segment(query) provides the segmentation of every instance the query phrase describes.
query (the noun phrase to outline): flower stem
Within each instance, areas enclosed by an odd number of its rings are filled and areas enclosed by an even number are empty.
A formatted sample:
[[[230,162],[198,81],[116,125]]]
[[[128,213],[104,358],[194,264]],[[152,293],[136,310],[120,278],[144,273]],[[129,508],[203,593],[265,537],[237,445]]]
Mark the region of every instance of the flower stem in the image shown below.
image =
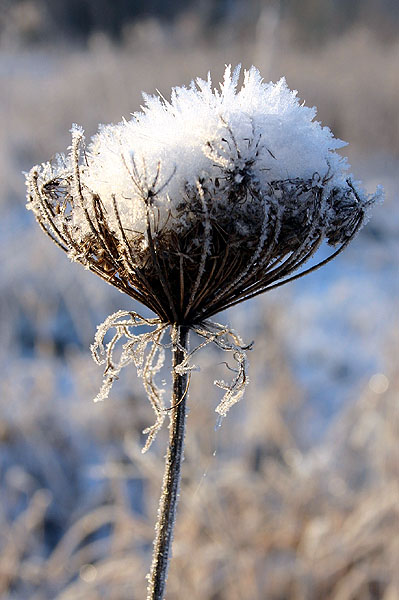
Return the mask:
[[[173,361],[172,375],[173,379],[172,399],[169,432],[169,444],[165,462],[165,468],[158,513],[158,517],[151,569],[148,577],[147,600],[163,600],[167,577],[168,566],[173,535],[180,482],[181,466],[183,456],[187,389],[187,374],[179,374],[175,368],[184,360],[184,351],[187,347],[188,337],[188,327],[175,324],[172,327]]]

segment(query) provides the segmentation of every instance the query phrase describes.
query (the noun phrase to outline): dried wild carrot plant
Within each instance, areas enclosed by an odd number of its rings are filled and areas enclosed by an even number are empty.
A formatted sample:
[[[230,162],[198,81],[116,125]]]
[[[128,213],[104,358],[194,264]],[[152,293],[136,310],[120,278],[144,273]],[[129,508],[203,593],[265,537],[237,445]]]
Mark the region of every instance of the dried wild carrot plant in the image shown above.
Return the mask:
[[[72,129],[72,144],[69,156],[59,155],[55,161],[33,167],[27,177],[28,205],[42,228],[71,258],[153,311],[157,316],[148,320],[132,311],[119,311],[108,317],[99,327],[91,350],[96,363],[105,365],[104,382],[96,399],[105,400],[121,369],[133,361],[155,412],[156,422],[147,431],[146,451],[163,423],[166,415],[170,414],[170,434],[151,571],[148,577],[148,600],[161,600],[164,596],[179,486],[189,381],[193,367],[192,356],[201,348],[211,343],[232,354],[237,366],[232,382],[216,381],[224,394],[216,410],[222,418],[242,396],[248,382],[246,353],[250,349],[232,329],[210,320],[216,313],[307,274],[331,260],[346,247],[366,221],[368,211],[382,191],[369,198],[348,174],[348,162],[335,151],[346,144],[334,138],[330,130],[314,120],[315,110],[302,105],[283,79],[276,84],[264,84],[256,68],[245,71],[242,89],[237,89],[240,70],[227,68],[219,90],[212,89],[211,80],[198,80],[188,88],[173,88],[171,100],[146,96],[142,113],[135,113],[130,121],[102,127],[86,149],[83,130],[75,125]],[[172,399],[168,407],[155,380],[169,348],[172,352]],[[329,257],[314,265],[301,270],[324,241],[335,248]],[[189,331],[195,331],[203,340],[196,349],[189,350]],[[121,340],[123,348],[116,359],[114,349]],[[108,343],[103,342],[110,330],[114,334]],[[164,342],[169,330],[171,342]]]

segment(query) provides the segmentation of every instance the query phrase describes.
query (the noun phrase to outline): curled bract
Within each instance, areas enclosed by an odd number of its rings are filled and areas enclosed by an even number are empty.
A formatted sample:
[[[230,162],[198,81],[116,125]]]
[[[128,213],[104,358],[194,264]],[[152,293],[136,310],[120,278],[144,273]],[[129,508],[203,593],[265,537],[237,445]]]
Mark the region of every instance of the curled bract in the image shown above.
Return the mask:
[[[111,315],[97,328],[94,343],[91,347],[93,359],[98,365],[105,365],[103,383],[95,401],[105,400],[121,370],[133,362],[141,379],[156,417],[155,423],[142,432],[148,436],[143,451],[148,449],[159,431],[169,410],[174,407],[166,408],[163,398],[165,390],[157,385],[155,377],[163,367],[165,359],[165,350],[173,348],[173,335],[171,343],[162,341],[169,327],[158,318],[147,319],[132,311],[118,311]],[[179,346],[184,359],[174,367],[178,375],[190,374],[196,368],[192,360],[197,352],[209,344],[214,344],[223,351],[231,353],[237,366],[233,371],[235,375],[230,383],[220,380],[215,380],[215,385],[224,390],[224,395],[215,410],[223,418],[228,411],[243,395],[248,382],[247,369],[247,352],[253,345],[244,346],[240,336],[232,329],[212,321],[206,321],[199,326],[193,324],[191,328],[203,341],[191,351]],[[118,343],[122,341],[122,349],[115,355]],[[105,339],[110,332],[113,332],[110,341],[106,343]],[[141,331],[137,332],[138,327]]]

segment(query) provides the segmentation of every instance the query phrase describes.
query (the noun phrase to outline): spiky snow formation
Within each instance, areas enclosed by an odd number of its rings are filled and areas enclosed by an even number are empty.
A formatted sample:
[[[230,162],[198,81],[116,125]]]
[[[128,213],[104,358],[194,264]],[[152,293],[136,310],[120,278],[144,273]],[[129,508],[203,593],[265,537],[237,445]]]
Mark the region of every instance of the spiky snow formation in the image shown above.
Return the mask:
[[[128,121],[101,127],[85,151],[83,130],[75,125],[72,130],[72,146],[69,156],[60,155],[55,164],[47,163],[32,169],[28,176],[28,208],[33,210],[41,226],[68,254],[126,293],[146,304],[165,322],[198,323],[219,311],[291,279],[293,274],[317,249],[324,240],[337,248],[332,257],[342,250],[363,224],[368,207],[380,193],[369,199],[348,174],[348,163],[335,151],[346,144],[315,120],[316,110],[303,105],[282,79],[276,84],[265,84],[254,67],[244,73],[244,85],[237,91],[239,71],[227,67],[220,90],[213,89],[210,77],[205,81],[199,79],[188,88],[173,88],[170,102],[159,96],[145,96],[145,106]]]

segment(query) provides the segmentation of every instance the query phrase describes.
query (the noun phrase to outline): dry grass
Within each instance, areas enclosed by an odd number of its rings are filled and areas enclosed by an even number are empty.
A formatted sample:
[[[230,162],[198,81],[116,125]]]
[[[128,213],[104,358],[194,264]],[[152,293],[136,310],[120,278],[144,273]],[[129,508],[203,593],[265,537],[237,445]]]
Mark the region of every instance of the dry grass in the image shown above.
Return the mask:
[[[209,402],[198,403],[201,379],[194,380],[182,490],[168,593],[171,598],[295,600],[395,600],[398,582],[396,567],[399,553],[396,531],[398,519],[398,444],[397,375],[393,374],[389,388],[382,394],[365,388],[357,401],[341,415],[322,444],[303,452],[295,441],[296,431],[285,417],[280,398],[299,393],[288,367],[279,360],[281,374],[271,379],[266,392],[252,391],[244,409],[214,433]],[[29,407],[12,423],[3,422],[2,441],[22,454],[21,464],[9,465],[2,488],[3,498],[0,571],[1,598],[114,599],[142,598],[145,590],[144,574],[148,568],[157,498],[162,468],[162,441],[158,443],[159,453],[142,455],[134,428],[145,416],[143,403],[122,392],[119,402],[80,408],[70,397],[68,415],[60,416],[58,403],[54,405],[55,377],[49,377],[50,368],[28,373],[33,383]],[[84,437],[92,445],[108,447],[103,464],[79,475],[86,478],[85,486],[73,481],[82,469],[90,469],[90,458],[84,456]],[[51,518],[65,529],[55,545],[49,544],[43,534],[51,528]],[[144,506],[132,509],[129,485],[140,482]],[[83,391],[85,365],[71,365]],[[89,493],[86,485],[102,479],[96,494]],[[20,409],[24,398],[14,399],[14,409]],[[52,434],[42,437],[47,426]],[[254,370],[262,366],[254,359]],[[65,430],[65,417],[70,431]]]

